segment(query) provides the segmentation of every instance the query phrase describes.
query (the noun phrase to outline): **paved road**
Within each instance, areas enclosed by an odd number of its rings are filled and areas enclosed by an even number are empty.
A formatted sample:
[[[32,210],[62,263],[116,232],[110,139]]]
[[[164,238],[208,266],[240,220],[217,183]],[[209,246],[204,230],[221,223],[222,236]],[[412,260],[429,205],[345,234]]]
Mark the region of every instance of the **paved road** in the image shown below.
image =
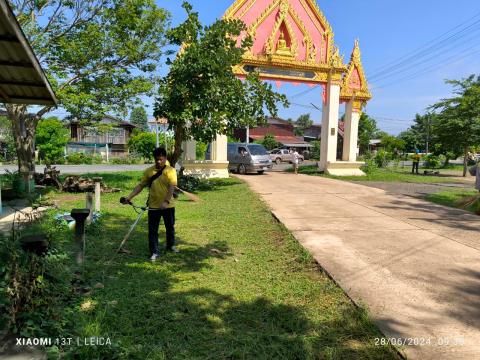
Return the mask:
[[[97,165],[56,165],[56,168],[61,171],[61,174],[79,174],[88,173],[111,172],[138,171],[142,171],[152,164],[134,165],[115,165],[99,164]],[[5,170],[12,171],[17,171],[18,168],[17,165],[0,165],[0,173],[5,173]],[[273,171],[283,171],[291,167],[292,165],[287,163],[283,163],[279,165],[274,164]],[[43,165],[36,165],[36,172],[43,173],[45,166]],[[314,164],[317,162],[309,161],[305,161],[302,165],[309,165]]]
[[[409,359],[462,360],[480,359],[480,218],[464,211],[446,207],[408,196],[386,194],[383,190],[326,178],[273,172],[262,176],[248,175],[239,177],[248,183],[267,203],[275,217],[279,219],[356,303],[365,305],[384,335],[395,343],[404,342],[408,344],[402,349]]]
[[[56,165],[57,169],[60,170],[61,174],[80,174],[87,173],[110,172],[138,171],[146,169],[150,165],[146,164],[140,165],[112,165],[101,164],[97,165]],[[17,171],[18,167],[15,165],[2,165],[0,168],[0,173],[5,173],[5,170],[12,171]],[[36,165],[36,172],[43,173],[45,166],[43,165]]]

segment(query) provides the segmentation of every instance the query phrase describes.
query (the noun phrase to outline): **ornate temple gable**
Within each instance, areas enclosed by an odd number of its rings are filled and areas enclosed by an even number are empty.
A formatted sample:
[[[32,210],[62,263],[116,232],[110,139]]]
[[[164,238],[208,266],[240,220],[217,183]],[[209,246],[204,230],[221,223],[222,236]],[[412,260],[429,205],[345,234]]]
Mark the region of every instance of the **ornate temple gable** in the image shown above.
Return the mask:
[[[347,71],[342,81],[341,91],[340,96],[342,101],[348,101],[354,98],[355,100],[363,102],[370,100],[372,96],[368,88],[368,84],[365,75],[361,60],[361,54],[358,40],[356,40],[347,69]]]
[[[227,11],[224,16],[225,19],[240,19],[246,24],[248,33],[253,37],[254,43],[249,53],[244,56],[244,62],[233,69],[238,76],[244,76],[250,71],[256,70],[260,72],[263,79],[294,80],[316,83],[327,81],[329,73],[333,73],[336,77],[341,78],[341,74],[345,72],[346,68],[333,41],[333,32],[325,17],[314,0],[237,0]]]

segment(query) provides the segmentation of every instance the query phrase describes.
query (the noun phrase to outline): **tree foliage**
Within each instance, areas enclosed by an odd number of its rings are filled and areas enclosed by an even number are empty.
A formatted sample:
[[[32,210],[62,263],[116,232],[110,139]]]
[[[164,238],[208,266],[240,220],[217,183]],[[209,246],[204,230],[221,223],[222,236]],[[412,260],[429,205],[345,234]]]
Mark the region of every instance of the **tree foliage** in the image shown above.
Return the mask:
[[[42,65],[62,107],[77,118],[94,118],[110,112],[125,113],[129,106],[139,101],[139,96],[152,93],[156,81],[155,70],[162,54],[161,50],[164,40],[167,13],[158,7],[153,0],[96,0],[74,1],[50,0],[34,1],[16,0],[12,2],[14,11],[23,29]],[[21,172],[31,172],[34,166],[32,157],[36,127],[42,116],[52,109],[50,105],[39,109],[20,105],[5,105],[9,118],[14,126],[14,133]]]
[[[379,130],[377,127],[377,124],[375,120],[366,114],[367,113],[362,112],[359,122],[358,139],[361,154],[362,153],[366,153],[369,149],[370,140],[375,139]]]
[[[269,133],[270,134],[266,134],[262,140],[261,143],[267,150],[271,150],[278,147],[278,143],[275,139],[275,137],[274,135]]]
[[[277,101],[287,104],[286,97],[273,92],[271,85],[261,81],[256,73],[251,73],[242,80],[236,78],[232,71],[232,67],[240,63],[243,55],[253,44],[251,36],[246,35],[237,41],[238,37],[246,32],[246,26],[241,20],[218,20],[209,26],[202,26],[197,13],[192,11],[192,6],[184,1],[183,6],[188,16],[184,23],[169,31],[168,38],[173,45],[181,46],[181,50],[175,60],[168,59],[166,63],[170,65],[169,74],[161,79],[159,93],[155,107],[155,116],[169,118],[169,127],[175,131],[175,150],[170,159],[173,165],[180,158],[182,141],[191,138],[208,143],[212,141],[217,134],[230,134],[236,128],[266,124],[266,110],[275,117],[277,109]]]
[[[0,156],[5,161],[11,161],[16,157],[16,153],[15,142],[13,137],[11,124],[8,118],[4,116],[0,116],[0,132],[2,140],[2,150]]]
[[[405,149],[410,152],[414,152],[415,150],[426,151],[427,149],[427,143],[429,148],[428,151],[432,151],[436,142],[433,134],[432,129],[436,119],[436,114],[432,112],[427,112],[425,115],[416,114],[413,125],[407,130],[399,134],[399,138],[405,142]]]
[[[53,164],[63,157],[64,153],[64,148],[69,140],[69,131],[59,119],[55,117],[50,117],[42,120],[38,125],[36,135],[36,144],[39,151],[39,157],[47,163]]]
[[[464,168],[463,175],[466,177],[468,154],[471,148],[480,144],[480,77],[471,76],[461,80],[447,80],[446,83],[453,86],[455,96],[440,101],[430,107],[433,110],[437,111],[438,115],[432,129],[435,136],[444,148],[454,152],[462,150],[464,157]]]
[[[138,106],[133,109],[130,116],[130,122],[135,125],[140,129],[144,131],[148,131],[148,116],[146,111],[144,107],[142,106]]]
[[[128,146],[130,151],[138,154],[144,158],[149,160],[153,159],[152,153],[156,146],[156,135],[152,133],[146,132],[140,132],[130,138],[128,142]]]
[[[294,128],[295,135],[299,136],[303,136],[304,133],[306,129],[307,129],[313,125],[313,121],[311,118],[309,112],[308,114],[304,114],[299,116],[295,123],[295,130]]]

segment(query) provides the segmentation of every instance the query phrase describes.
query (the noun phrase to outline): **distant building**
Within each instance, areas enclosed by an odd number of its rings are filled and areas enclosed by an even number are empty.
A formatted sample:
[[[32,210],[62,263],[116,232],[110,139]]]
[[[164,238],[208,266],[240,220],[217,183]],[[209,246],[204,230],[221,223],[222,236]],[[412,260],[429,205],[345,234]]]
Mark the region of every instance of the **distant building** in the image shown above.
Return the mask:
[[[154,118],[149,120],[148,120],[147,124],[148,130],[149,132],[156,133],[157,129],[157,123],[158,125],[158,129],[159,133],[164,132],[168,129],[168,121],[166,118],[162,118],[158,119],[158,121]]]
[[[267,118],[267,126],[263,127],[253,127],[248,130],[249,138],[249,143],[257,140],[261,140],[268,134],[272,134],[277,142],[283,147],[290,148],[295,148],[301,151],[307,150],[308,148],[313,147],[301,136],[296,136],[294,132],[294,125],[288,121],[283,119],[269,117],[271,118]],[[238,139],[242,142],[246,142],[247,132],[247,128],[237,129],[234,132],[234,137]]]
[[[99,133],[97,126],[87,126],[83,125],[77,120],[71,120],[68,124],[70,131],[70,140],[67,145],[67,153],[80,152],[105,156],[108,148],[109,156],[118,157],[124,157],[128,155],[128,149],[127,145],[133,130],[136,126],[126,121],[107,115],[105,115],[99,122],[99,124],[111,125],[112,129],[104,133]]]

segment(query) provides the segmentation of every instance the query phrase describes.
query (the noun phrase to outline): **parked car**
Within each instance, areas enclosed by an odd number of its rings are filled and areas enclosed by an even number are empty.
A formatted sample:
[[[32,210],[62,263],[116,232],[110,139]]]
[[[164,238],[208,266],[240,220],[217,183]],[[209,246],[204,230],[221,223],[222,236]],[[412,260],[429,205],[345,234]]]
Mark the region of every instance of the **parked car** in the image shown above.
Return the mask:
[[[290,150],[286,149],[274,149],[270,151],[270,159],[276,163],[279,166],[282,162],[286,162],[293,163],[293,154],[290,153]],[[304,161],[304,156],[299,154],[298,156],[299,160],[299,164],[300,163]]]
[[[272,162],[266,149],[260,144],[230,143],[227,144],[227,156],[229,163],[228,170],[243,174],[251,172],[257,172],[258,174],[262,174],[266,171],[271,170],[273,166]]]

